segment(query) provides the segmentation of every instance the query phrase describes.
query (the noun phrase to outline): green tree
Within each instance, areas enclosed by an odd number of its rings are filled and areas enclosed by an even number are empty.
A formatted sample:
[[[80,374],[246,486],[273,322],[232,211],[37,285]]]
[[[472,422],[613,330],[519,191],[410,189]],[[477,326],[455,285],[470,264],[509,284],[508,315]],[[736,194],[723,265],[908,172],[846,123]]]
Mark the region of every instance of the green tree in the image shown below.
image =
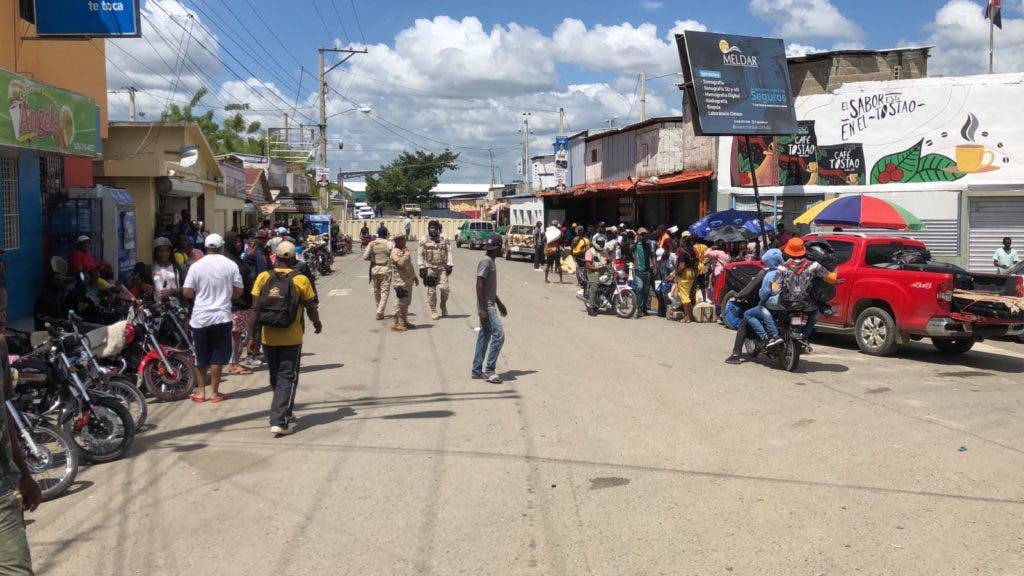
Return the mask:
[[[445,171],[458,169],[457,161],[459,154],[446,150],[440,154],[421,151],[410,152],[404,151],[387,166],[382,166],[380,175],[366,177],[368,200],[375,204],[396,209],[407,203],[427,204],[430,200],[430,190],[437,186],[440,177]]]
[[[241,113],[250,109],[249,104],[229,104],[223,109],[227,112],[234,112],[234,115],[226,117],[221,124],[217,123],[212,110],[200,115],[195,114],[195,109],[209,92],[206,87],[200,87],[186,105],[171,104],[161,115],[161,122],[197,122],[215,154],[239,153],[261,155],[265,153],[266,135],[258,121],[249,122]]]

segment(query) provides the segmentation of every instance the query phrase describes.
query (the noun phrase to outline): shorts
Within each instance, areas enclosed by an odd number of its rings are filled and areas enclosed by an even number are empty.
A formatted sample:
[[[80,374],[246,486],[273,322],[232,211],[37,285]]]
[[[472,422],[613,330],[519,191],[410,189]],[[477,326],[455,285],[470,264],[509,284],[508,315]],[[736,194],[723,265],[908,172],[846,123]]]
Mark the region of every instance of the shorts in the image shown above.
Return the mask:
[[[207,367],[213,365],[228,365],[231,361],[233,349],[232,336],[232,321],[201,328],[193,328],[192,332],[195,345],[196,357],[195,366],[200,367]]]
[[[250,321],[253,315],[253,310],[250,308],[246,309],[238,310],[232,313],[232,334],[237,335],[246,333],[249,329]]]
[[[560,260],[559,253],[555,251],[555,253],[545,256],[545,262],[547,266],[557,266]]]

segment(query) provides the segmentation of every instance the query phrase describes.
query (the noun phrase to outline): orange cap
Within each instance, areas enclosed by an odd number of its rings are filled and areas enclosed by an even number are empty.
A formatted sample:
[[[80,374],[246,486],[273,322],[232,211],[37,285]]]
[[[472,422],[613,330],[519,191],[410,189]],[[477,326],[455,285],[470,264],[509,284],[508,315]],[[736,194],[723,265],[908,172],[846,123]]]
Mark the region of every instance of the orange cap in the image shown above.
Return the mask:
[[[806,250],[803,239],[798,237],[794,237],[789,240],[783,249],[783,253],[787,256],[797,258],[804,257],[806,254]]]

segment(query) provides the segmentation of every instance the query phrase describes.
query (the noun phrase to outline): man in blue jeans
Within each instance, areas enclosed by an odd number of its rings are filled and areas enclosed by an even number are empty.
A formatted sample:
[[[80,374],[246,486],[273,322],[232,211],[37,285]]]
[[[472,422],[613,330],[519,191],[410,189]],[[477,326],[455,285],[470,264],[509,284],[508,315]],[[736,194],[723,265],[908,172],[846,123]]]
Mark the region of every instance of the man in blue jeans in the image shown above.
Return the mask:
[[[495,260],[503,245],[500,236],[492,235],[483,243],[486,254],[477,266],[476,281],[477,307],[480,325],[471,374],[474,379],[486,379],[489,383],[498,384],[502,381],[496,372],[497,359],[504,342],[504,333],[501,318],[507,316],[507,310],[497,295],[497,273]]]

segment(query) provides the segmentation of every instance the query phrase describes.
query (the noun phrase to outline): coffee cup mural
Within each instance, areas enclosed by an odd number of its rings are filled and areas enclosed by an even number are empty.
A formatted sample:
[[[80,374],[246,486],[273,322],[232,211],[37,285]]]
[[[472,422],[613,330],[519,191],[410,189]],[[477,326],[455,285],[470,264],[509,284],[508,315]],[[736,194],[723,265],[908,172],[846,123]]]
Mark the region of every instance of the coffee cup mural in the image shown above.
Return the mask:
[[[995,153],[985,148],[984,146],[975,144],[966,144],[956,146],[956,151],[955,155],[957,164],[957,168],[960,172],[969,173],[980,172],[992,168],[996,158]]]

